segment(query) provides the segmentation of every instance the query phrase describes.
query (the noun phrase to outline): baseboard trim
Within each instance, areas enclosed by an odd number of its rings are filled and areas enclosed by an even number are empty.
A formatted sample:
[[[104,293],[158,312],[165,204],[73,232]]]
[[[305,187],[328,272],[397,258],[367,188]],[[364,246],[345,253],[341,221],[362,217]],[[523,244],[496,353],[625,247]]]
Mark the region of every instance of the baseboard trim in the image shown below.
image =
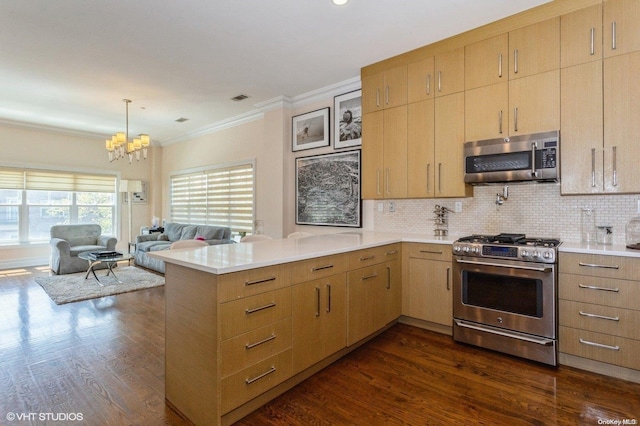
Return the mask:
[[[0,261],[0,270],[20,268],[28,267],[47,266],[49,263],[49,257],[38,257],[36,258],[24,258],[2,261]]]

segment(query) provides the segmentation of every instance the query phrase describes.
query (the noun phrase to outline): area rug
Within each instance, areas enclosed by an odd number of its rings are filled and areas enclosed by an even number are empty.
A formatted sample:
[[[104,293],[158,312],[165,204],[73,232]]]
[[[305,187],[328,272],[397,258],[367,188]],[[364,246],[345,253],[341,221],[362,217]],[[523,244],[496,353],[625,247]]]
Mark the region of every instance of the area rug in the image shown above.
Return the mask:
[[[95,271],[100,279],[102,287],[91,274],[85,279],[85,272],[73,274],[36,277],[35,280],[45,291],[54,302],[59,305],[84,300],[98,298],[165,285],[164,277],[154,274],[133,266],[115,267],[115,273],[122,283],[118,283],[111,275],[105,276],[106,270]]]

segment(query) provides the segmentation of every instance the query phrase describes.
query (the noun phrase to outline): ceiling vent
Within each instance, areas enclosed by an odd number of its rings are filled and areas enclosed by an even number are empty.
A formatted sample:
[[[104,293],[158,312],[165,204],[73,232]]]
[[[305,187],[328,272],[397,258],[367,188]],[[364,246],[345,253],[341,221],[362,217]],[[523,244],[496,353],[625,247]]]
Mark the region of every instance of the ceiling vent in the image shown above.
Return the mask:
[[[231,100],[236,101],[241,101],[248,98],[249,96],[242,94],[236,96],[231,98]]]
[[[190,119],[183,117],[176,119],[175,121],[179,123],[182,123],[187,121]]]

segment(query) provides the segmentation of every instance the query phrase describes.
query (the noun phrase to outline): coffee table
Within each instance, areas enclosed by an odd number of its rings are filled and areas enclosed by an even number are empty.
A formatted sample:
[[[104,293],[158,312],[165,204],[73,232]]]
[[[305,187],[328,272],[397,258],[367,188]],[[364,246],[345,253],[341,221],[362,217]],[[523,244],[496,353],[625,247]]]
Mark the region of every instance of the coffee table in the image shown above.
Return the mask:
[[[89,266],[84,280],[88,279],[89,274],[92,273],[99,285],[103,286],[103,285],[95,271],[96,266],[103,264],[106,264],[108,270],[104,277],[109,276],[111,273],[118,283],[122,284],[113,270],[113,266],[117,264],[120,261],[130,261],[134,256],[129,253],[123,253],[108,257],[94,258],[91,254],[95,252],[83,252],[78,255],[79,258],[89,261]]]

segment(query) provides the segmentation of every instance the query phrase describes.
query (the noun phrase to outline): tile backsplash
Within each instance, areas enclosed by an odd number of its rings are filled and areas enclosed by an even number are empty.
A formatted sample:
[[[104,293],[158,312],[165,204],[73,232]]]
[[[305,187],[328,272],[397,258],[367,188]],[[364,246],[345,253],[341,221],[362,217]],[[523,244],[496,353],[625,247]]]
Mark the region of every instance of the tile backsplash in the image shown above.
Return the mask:
[[[411,232],[433,234],[435,228],[434,209],[436,205],[445,206],[454,211],[455,202],[462,202],[462,213],[449,213],[449,236],[462,236],[477,233],[496,234],[501,232],[514,233],[524,233],[531,237],[553,237],[569,242],[581,242],[581,209],[586,208],[596,209],[596,226],[606,225],[613,227],[613,244],[625,244],[625,226],[629,219],[640,215],[637,211],[640,194],[614,195],[560,196],[560,184],[551,183],[533,184],[509,184],[508,199],[501,205],[496,204],[496,193],[503,193],[503,186],[475,186],[473,198],[441,199],[418,199],[373,201],[373,229],[381,231]],[[379,203],[383,203],[383,211],[379,212]],[[395,212],[389,211],[392,201]]]

